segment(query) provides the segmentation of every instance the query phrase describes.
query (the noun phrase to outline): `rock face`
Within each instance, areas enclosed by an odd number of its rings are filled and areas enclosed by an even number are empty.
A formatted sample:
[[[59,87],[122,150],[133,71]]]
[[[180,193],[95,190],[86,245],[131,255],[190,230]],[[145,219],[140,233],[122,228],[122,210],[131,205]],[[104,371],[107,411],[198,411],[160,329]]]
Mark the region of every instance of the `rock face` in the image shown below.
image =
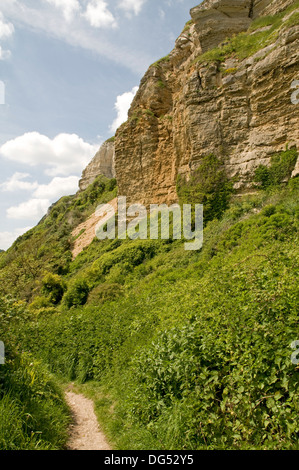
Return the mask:
[[[115,171],[120,195],[127,196],[128,202],[155,203],[171,203],[177,201],[176,182],[178,174],[189,176],[199,165],[203,156],[213,153],[223,160],[229,177],[237,176],[236,189],[247,192],[252,186],[254,170],[259,164],[269,164],[272,153],[286,149],[286,145],[299,147],[299,106],[291,102],[292,83],[299,78],[299,28],[297,23],[286,23],[266,46],[243,59],[232,54],[224,62],[209,60],[198,60],[201,54],[223,43],[227,37],[247,30],[253,19],[263,15],[276,14],[294,2],[287,0],[207,0],[190,11],[192,19],[177,40],[174,49],[168,56],[150,67],[141,81],[140,86],[131,106],[128,121],[117,130],[115,144]],[[247,34],[257,35],[259,31]]]
[[[268,15],[273,15],[279,13],[289,6],[296,2],[293,1],[295,0],[256,0],[252,3],[254,3],[254,14],[253,16],[254,18],[261,15],[265,16]]]
[[[190,13],[195,26],[195,30],[197,35],[197,39],[202,52],[205,52],[210,49],[217,46],[228,37],[243,31],[247,30],[251,22],[252,12],[252,0],[209,0],[190,10]]]
[[[101,147],[92,160],[83,172],[81,179],[79,183],[80,190],[84,190],[101,174],[109,178],[115,178],[115,150],[114,141],[106,141]]]

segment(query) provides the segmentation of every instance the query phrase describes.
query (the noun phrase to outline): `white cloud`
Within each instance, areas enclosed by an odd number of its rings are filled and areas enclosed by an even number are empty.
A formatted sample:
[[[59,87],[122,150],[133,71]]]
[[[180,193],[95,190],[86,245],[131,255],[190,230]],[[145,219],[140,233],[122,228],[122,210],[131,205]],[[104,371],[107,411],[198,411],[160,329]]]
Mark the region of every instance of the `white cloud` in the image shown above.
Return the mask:
[[[120,0],[118,4],[119,8],[123,9],[126,13],[130,14],[133,13],[137,16],[140,12],[143,6],[146,2],[148,0]]]
[[[33,197],[27,201],[23,202],[16,206],[9,207],[6,211],[7,218],[21,220],[31,220],[37,223],[46,213],[51,204],[63,196],[72,194],[78,190],[78,177],[71,176],[67,178],[55,178],[48,184],[37,185],[37,187],[33,193]]]
[[[36,182],[23,181],[30,176],[28,173],[20,173],[16,172],[10,179],[0,185],[1,191],[8,191],[18,193],[18,191],[25,190],[31,191],[31,199],[6,209],[6,215],[8,219],[23,220],[29,220],[33,223],[37,223],[47,212],[52,203],[58,200],[63,196],[73,194],[77,192],[79,179],[77,176],[70,176],[65,178],[55,177],[47,184],[39,184]],[[7,248],[21,234],[13,232],[4,232],[0,233],[0,249]]]
[[[73,194],[78,190],[79,176],[71,176],[63,178],[59,177],[55,177],[47,184],[38,184],[37,180],[36,182],[23,181],[30,176],[28,173],[24,173],[16,172],[13,176],[3,183],[0,184],[0,190],[7,192],[30,191],[34,198],[43,199],[48,199],[54,202],[56,200],[63,196]]]
[[[13,192],[18,196],[23,191],[27,191],[31,194],[27,200],[6,209],[6,215],[8,219],[21,220],[29,220],[33,223],[37,223],[46,213],[51,204],[63,196],[76,193],[78,189],[79,176],[98,149],[98,145],[93,146],[85,142],[75,134],[60,134],[51,140],[47,137],[36,132],[32,132],[7,142],[0,149],[0,154],[8,159],[33,167],[41,165],[45,166],[45,173],[53,177],[49,183],[40,184],[36,181],[30,180],[30,174],[19,172],[15,173],[0,185],[0,191]],[[3,232],[3,240],[7,240],[5,247],[16,238],[14,232]],[[65,174],[67,177],[58,177],[57,174]]]
[[[5,20],[3,15],[1,11],[0,12],[0,38],[1,40],[9,38],[14,32],[14,27],[12,23],[7,23]]]
[[[12,231],[10,231],[0,232],[0,249],[7,250],[17,238],[25,233],[33,227],[26,227],[24,228],[17,228]]]
[[[38,199],[34,198],[22,203],[17,206],[13,206],[7,209],[6,212],[8,219],[27,220],[37,221],[45,215],[50,205],[49,199]]]
[[[130,91],[118,96],[117,97],[115,105],[115,108],[117,112],[117,116],[110,127],[110,131],[114,133],[115,133],[117,129],[121,124],[127,120],[128,115],[128,111],[132,102],[134,97],[138,91],[138,87],[136,86]]]
[[[134,49],[125,42],[121,43],[113,34],[117,25],[117,21],[109,9],[106,2],[102,0],[84,0],[85,9],[82,7],[80,11],[74,16],[73,21],[66,21],[64,15],[56,8],[44,8],[43,6],[47,0],[40,2],[26,0],[0,0],[1,7],[1,11],[15,23],[27,29],[42,32],[65,42],[70,45],[91,51],[116,63],[120,64],[134,72],[143,74],[147,68],[149,63],[153,62],[154,57],[150,54],[138,49]],[[91,22],[98,27],[91,28]]]
[[[9,38],[13,35],[14,31],[14,27],[12,23],[6,22],[3,15],[1,11],[0,12],[0,40],[5,40]],[[10,58],[11,54],[10,50],[4,50],[2,46],[0,44],[0,61],[3,60]],[[3,103],[1,102],[0,102],[1,105]]]
[[[0,44],[0,60],[5,60],[9,58],[10,58],[11,54],[12,53],[8,50],[4,50],[1,46]]]
[[[103,0],[92,0],[88,3],[86,11],[83,15],[87,20],[91,26],[98,28],[109,28],[109,27],[113,28],[117,27],[117,23],[112,13],[107,9],[107,3]]]
[[[79,2],[77,1],[79,0],[46,0],[48,3],[59,9],[63,12],[64,17],[68,23],[69,22],[73,19],[73,18],[76,12],[80,11],[81,7]]]
[[[70,176],[66,178],[56,177],[48,184],[38,185],[38,188],[34,191],[33,196],[40,199],[48,199],[52,201],[58,200],[60,197],[72,194],[74,194],[78,189],[79,178],[76,176]]]
[[[27,173],[23,173],[17,172],[14,175],[5,182],[0,184],[0,188],[2,191],[9,192],[15,192],[20,190],[24,190],[31,191],[37,188],[39,183],[35,182],[31,183],[32,182],[25,181],[23,180],[31,176]]]
[[[92,145],[86,142],[76,134],[59,134],[53,140],[37,132],[30,132],[9,141],[0,147],[0,154],[8,160],[15,161],[30,166],[42,166],[46,167],[45,173],[50,176],[77,174],[79,175],[90,161],[98,149],[98,145]]]

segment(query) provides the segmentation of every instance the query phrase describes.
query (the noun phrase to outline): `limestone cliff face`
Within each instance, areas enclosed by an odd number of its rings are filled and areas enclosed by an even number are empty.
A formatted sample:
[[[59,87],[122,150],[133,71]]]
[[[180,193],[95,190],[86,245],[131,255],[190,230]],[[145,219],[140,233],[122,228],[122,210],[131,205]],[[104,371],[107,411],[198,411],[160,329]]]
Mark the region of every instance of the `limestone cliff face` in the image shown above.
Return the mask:
[[[108,178],[115,178],[115,150],[114,141],[106,141],[101,147],[92,160],[83,172],[81,179],[79,183],[80,190],[85,190],[100,174],[105,176]]]
[[[260,16],[273,15],[279,13],[295,2],[292,0],[256,0],[252,3],[254,3],[254,17]]]
[[[282,26],[267,47],[262,46],[256,53],[243,59],[232,54],[223,61],[215,60],[198,60],[202,54],[223,43],[227,37],[247,30],[254,18],[264,15],[274,15],[295,2],[288,0],[207,0],[191,10],[192,21],[186,27],[176,42],[174,50],[168,56],[150,67],[141,81],[139,89],[131,106],[128,121],[117,130],[115,144],[115,167],[120,195],[126,195],[129,202],[156,203],[177,201],[176,182],[178,174],[190,175],[199,165],[203,156],[213,153],[223,159],[229,177],[237,175],[236,188],[240,191],[247,191],[251,188],[254,170],[261,163],[268,164],[273,153],[295,145],[299,148],[299,106],[291,102],[292,85],[299,77],[299,25],[286,23],[289,15],[285,17],[286,27]],[[247,34],[258,34],[264,28]]]

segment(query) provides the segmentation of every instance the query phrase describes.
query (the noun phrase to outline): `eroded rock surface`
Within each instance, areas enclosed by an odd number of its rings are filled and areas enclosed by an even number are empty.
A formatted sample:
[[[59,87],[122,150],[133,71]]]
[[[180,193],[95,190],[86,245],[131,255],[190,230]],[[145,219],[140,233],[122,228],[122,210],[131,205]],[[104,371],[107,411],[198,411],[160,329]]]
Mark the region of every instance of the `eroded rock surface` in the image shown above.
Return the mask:
[[[92,160],[83,172],[81,179],[79,183],[80,190],[85,190],[100,174],[105,176],[108,178],[115,178],[115,150],[114,141],[106,141],[101,147]]]
[[[196,61],[201,54],[223,43],[228,36],[247,30],[253,18],[265,14],[274,14],[295,2],[283,0],[270,1],[228,0],[208,0],[191,10],[192,21],[186,27],[176,42],[174,50],[167,57],[150,67],[141,81],[140,86],[131,106],[128,121],[118,129],[115,142],[115,169],[120,195],[127,196],[129,202],[156,203],[177,201],[176,182],[178,174],[188,175],[199,166],[203,156],[212,153],[223,159],[228,175],[237,177],[236,188],[240,191],[248,191],[252,186],[254,170],[259,164],[269,164],[272,153],[286,149],[286,145],[299,147],[299,107],[291,102],[291,84],[299,78],[299,28],[297,24],[282,28],[272,42],[254,54],[242,60],[233,55],[224,62]]]

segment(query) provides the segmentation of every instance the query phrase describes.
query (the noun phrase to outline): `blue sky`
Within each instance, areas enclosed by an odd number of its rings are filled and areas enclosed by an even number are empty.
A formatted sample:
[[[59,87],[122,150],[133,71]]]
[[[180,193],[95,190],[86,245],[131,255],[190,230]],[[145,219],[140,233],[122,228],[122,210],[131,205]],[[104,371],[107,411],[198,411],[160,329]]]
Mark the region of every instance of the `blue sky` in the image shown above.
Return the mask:
[[[174,42],[189,19],[189,10],[198,3],[194,0],[0,0],[0,188],[0,249],[7,249],[16,237],[36,224],[45,213],[49,205],[64,195],[76,193],[81,172],[94,155],[101,143],[114,134],[116,127],[126,119],[127,110],[142,77],[149,65],[172,50]]]

